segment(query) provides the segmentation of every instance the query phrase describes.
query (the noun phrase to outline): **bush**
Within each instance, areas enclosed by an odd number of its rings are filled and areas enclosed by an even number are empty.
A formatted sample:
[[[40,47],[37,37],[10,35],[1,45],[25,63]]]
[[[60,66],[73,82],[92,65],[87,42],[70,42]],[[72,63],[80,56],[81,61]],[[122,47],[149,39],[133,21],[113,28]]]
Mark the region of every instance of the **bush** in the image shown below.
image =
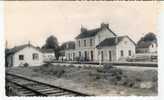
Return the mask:
[[[26,63],[25,62],[24,67],[28,67],[29,65],[30,64]]]
[[[5,93],[6,91],[6,96],[17,96],[17,91],[14,87],[14,85],[7,82],[6,81],[5,91],[6,89]]]
[[[106,64],[101,68],[97,68],[97,70],[95,70],[99,73],[103,73],[101,74],[97,74],[97,76],[101,76],[95,79],[104,78],[110,82],[111,84],[116,85],[121,85],[129,87],[134,87],[134,85],[139,83],[141,80],[139,78],[133,79],[131,79],[124,74],[122,70],[114,67],[110,64]]]
[[[64,70],[60,70],[56,71],[56,74],[55,74],[58,78],[62,76],[65,72]]]
[[[113,66],[112,64],[104,64],[103,67],[105,70],[109,70],[114,67]]]

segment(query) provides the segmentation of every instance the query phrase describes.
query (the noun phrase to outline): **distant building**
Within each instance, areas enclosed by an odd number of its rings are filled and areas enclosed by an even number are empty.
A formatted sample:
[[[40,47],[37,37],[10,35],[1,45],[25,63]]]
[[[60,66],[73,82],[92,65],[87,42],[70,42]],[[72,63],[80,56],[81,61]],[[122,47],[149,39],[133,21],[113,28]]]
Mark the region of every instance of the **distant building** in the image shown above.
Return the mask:
[[[46,61],[51,61],[56,60],[55,53],[53,49],[41,49],[41,50],[43,54],[43,60]]]
[[[81,29],[81,33],[74,39],[76,39],[75,44],[75,49],[71,49],[71,51],[66,53],[66,58],[69,59],[69,53],[73,55],[74,58],[78,58],[75,60],[91,61],[96,62],[101,60],[102,62],[111,61],[116,61],[121,59],[122,58],[126,58],[135,55],[135,44],[132,39],[131,39],[127,36],[118,36],[110,29],[108,24],[102,23],[100,27],[95,29],[89,30],[85,28],[82,27]],[[74,53],[71,53],[72,52]]]
[[[61,48],[63,50],[60,51],[62,56],[62,58],[60,59],[70,61],[76,60],[75,55],[75,42],[73,41],[69,41],[64,43],[63,44]]]
[[[42,52],[38,49],[32,45],[30,44],[24,44],[26,45],[17,46],[11,49],[10,48],[6,54],[7,56],[7,66],[12,66],[10,67],[15,66],[13,67],[18,66],[38,66],[43,64],[43,59]]]
[[[157,41],[144,41],[140,42],[138,45],[137,43],[136,52],[139,53],[157,53],[157,49],[158,45],[157,46]]]

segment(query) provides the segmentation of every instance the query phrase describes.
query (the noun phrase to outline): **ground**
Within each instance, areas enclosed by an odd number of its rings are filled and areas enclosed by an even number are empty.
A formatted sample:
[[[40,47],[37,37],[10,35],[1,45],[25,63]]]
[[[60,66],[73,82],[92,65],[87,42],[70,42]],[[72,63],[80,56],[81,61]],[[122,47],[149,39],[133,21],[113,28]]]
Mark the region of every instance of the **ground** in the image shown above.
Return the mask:
[[[150,96],[157,95],[157,70],[154,70],[154,68],[137,68],[139,67],[132,68],[130,67],[126,68],[117,66],[115,67],[111,67],[107,65],[104,67],[99,68],[95,67],[85,67],[69,65],[70,66],[58,65],[46,65],[46,64],[42,66],[32,67],[12,68],[5,70],[8,72],[17,74],[21,75],[34,79],[45,82],[47,82],[51,84],[63,87],[70,89],[74,89],[74,90],[86,93],[97,95],[112,95],[110,96],[119,95],[136,95],[145,96],[152,95]]]

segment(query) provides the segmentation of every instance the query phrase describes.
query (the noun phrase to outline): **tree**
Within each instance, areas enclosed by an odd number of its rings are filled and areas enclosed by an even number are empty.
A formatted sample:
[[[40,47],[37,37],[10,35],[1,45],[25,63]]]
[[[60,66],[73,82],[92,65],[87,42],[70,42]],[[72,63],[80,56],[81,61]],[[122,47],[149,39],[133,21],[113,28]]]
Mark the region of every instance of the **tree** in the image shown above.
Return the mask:
[[[138,41],[137,45],[138,44],[142,42],[157,41],[157,38],[155,34],[151,32],[147,33],[144,37],[140,37],[142,38]]]
[[[151,32],[150,32],[144,36],[144,41],[156,41],[157,39],[155,34]]]
[[[59,55],[59,44],[57,38],[54,36],[53,35],[49,36],[46,40],[46,44],[42,46],[42,49],[53,49],[55,53],[56,58],[58,61]]]

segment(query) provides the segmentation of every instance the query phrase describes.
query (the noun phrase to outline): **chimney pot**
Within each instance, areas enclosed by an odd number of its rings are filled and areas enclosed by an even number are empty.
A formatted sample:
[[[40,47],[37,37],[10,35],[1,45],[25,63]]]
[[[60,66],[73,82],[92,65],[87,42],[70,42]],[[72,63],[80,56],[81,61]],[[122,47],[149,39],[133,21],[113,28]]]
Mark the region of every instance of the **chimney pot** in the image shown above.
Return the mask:
[[[104,27],[108,28],[109,26],[110,25],[106,23],[105,25],[105,23],[101,23],[101,28],[105,28]]]
[[[87,31],[87,29],[82,26],[81,27],[81,31],[82,33]]]

